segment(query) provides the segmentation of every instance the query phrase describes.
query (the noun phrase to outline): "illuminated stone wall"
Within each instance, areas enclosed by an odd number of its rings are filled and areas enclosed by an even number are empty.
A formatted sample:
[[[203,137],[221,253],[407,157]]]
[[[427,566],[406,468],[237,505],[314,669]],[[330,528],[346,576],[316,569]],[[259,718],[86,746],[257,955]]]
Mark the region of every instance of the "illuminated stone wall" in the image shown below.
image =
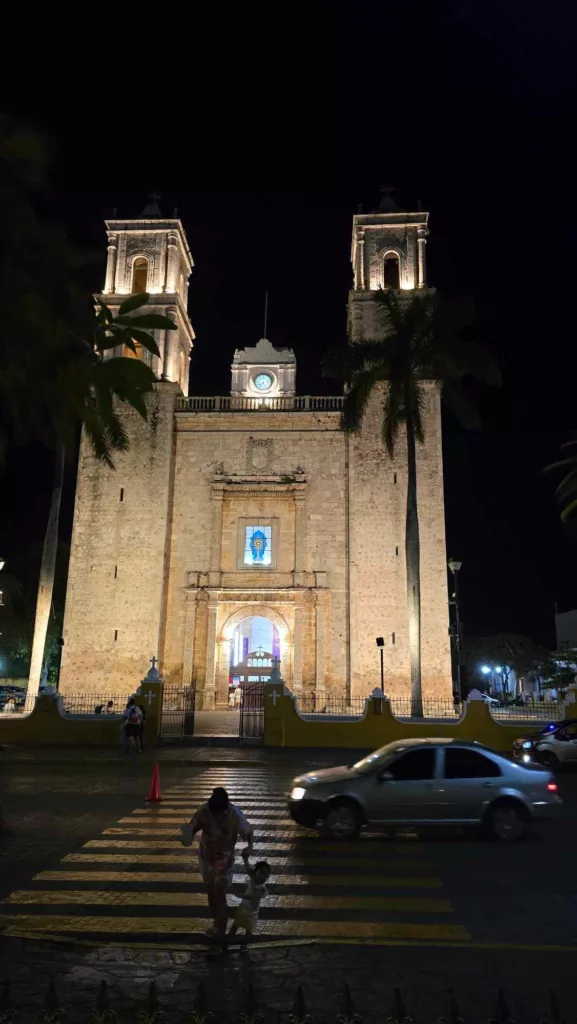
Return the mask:
[[[69,692],[94,692],[126,694],[133,692],[146,672],[148,659],[160,650],[164,592],[163,584],[169,537],[174,399],[179,390],[175,384],[162,384],[150,400],[148,422],[144,422],[136,413],[123,410],[123,420],[129,433],[130,451],[115,457],[116,469],[112,471],[94,459],[84,438],[80,452],[64,626],[64,643],[61,673],[61,690]]]

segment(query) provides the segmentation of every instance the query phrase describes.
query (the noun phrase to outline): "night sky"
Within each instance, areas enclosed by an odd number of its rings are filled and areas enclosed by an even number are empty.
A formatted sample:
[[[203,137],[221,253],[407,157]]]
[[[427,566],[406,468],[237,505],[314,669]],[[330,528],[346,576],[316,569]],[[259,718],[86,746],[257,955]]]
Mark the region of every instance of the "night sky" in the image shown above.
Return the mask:
[[[191,394],[227,394],[233,348],[255,343],[261,335],[265,289],[269,291],[269,338],[297,351],[299,393],[330,393],[336,386],[320,376],[319,357],[326,348],[345,334],[352,217],[361,203],[367,212],[378,205],[381,185],[394,185],[398,204],[413,209],[418,199],[431,212],[427,279],[445,295],[472,294],[477,307],[475,335],[498,359],[505,380],[499,392],[474,389],[484,428],[474,435],[445,420],[445,471],[448,553],[463,560],[461,585],[465,633],[520,632],[554,645],[554,603],[562,610],[577,606],[577,541],[559,525],[552,482],[539,474],[577,424],[575,397],[575,328],[571,313],[576,269],[577,209],[575,198],[575,13],[560,6],[491,0],[421,6],[358,2],[299,6],[256,7],[224,25],[182,21],[178,37],[161,16],[145,27],[115,27],[112,40],[103,21],[95,30],[28,32],[16,22],[4,71],[18,105],[13,112],[48,135],[55,148],[50,205],[75,240],[103,252],[94,288],[102,287],[106,249],[103,219],[115,206],[122,217],[138,215],[153,188],[166,215],[178,206],[196,265],[191,281],[189,311],[197,337],[191,368]],[[14,567],[32,576],[47,509],[50,464],[37,453],[16,453],[4,474],[0,512],[0,541]],[[72,485],[68,487],[62,537],[70,530]]]

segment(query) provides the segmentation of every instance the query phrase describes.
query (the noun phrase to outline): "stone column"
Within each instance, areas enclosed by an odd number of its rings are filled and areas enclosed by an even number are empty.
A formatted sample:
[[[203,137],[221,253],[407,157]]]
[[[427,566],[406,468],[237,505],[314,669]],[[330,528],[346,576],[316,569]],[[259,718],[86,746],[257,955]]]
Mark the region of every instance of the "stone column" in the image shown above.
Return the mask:
[[[218,666],[216,674],[216,679],[215,698],[217,704],[228,704],[228,684],[230,672],[230,641],[225,639],[218,642]]]
[[[216,682],[217,626],[218,602],[209,600],[208,608],[207,648],[206,655],[206,675],[202,703],[202,710],[213,710],[215,706]]]
[[[183,685],[188,686],[192,682],[194,674],[194,650],[195,634],[197,599],[197,592],[186,595],[185,602],[184,629],[183,662]]]
[[[115,283],[118,247],[118,236],[112,233],[109,238],[107,264],[105,285],[104,292],[107,294],[115,293],[116,289]]]
[[[178,382],[178,342],[179,330],[166,331],[164,350],[164,375],[167,380],[174,382]],[[176,309],[173,307],[168,307],[165,314],[172,320],[176,322],[177,318]]]
[[[178,252],[178,246],[177,235],[170,231],[168,235],[167,256],[166,287],[165,291],[171,293],[176,292],[177,280]]]
[[[364,232],[360,232],[358,239],[358,286],[359,290],[365,290],[365,256],[364,249],[365,243]]]
[[[295,586],[302,586],[304,583],[303,576],[305,569],[306,535],[305,496],[304,491],[297,491],[295,494],[295,560],[294,564],[295,570]]]
[[[421,227],[418,231],[417,245],[418,247],[418,288],[424,288],[426,284],[425,254],[426,238],[426,230]]]
[[[293,667],[292,686],[293,692],[297,695],[302,692],[303,649],[303,608],[301,604],[297,602],[294,609],[293,657]]]
[[[222,532],[224,491],[222,485],[213,485],[212,492],[212,514],[211,537],[210,559],[209,568],[209,581],[211,586],[218,586],[220,582],[221,558]]]
[[[324,593],[316,592],[316,662],[315,695],[318,701],[324,700],[326,689],[326,660],[327,618],[326,597]]]

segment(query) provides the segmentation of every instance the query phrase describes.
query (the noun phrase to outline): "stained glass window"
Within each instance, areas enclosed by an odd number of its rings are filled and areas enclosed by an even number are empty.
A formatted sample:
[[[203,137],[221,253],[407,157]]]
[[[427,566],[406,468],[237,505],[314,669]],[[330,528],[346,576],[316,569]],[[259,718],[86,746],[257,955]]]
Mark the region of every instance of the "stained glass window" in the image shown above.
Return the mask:
[[[244,554],[243,561],[245,565],[256,566],[270,566],[272,563],[272,527],[269,525],[249,525],[245,527],[244,540]]]

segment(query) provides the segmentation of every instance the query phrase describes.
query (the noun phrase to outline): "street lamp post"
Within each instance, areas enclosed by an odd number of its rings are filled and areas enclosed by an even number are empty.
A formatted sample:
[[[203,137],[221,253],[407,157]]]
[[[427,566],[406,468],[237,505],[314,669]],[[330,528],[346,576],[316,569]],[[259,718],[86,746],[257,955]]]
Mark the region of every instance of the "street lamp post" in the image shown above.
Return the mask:
[[[462,699],[462,624],[460,614],[459,589],[459,572],[462,566],[462,562],[451,558],[448,562],[448,566],[453,576],[454,586],[454,591],[452,597],[452,602],[455,608],[455,628],[454,635],[457,664],[457,668],[455,686],[455,699],[460,703]]]
[[[381,685],[381,689],[384,694],[384,643],[385,645],[384,637],[376,637],[376,644],[379,649],[380,655],[380,665]]]

